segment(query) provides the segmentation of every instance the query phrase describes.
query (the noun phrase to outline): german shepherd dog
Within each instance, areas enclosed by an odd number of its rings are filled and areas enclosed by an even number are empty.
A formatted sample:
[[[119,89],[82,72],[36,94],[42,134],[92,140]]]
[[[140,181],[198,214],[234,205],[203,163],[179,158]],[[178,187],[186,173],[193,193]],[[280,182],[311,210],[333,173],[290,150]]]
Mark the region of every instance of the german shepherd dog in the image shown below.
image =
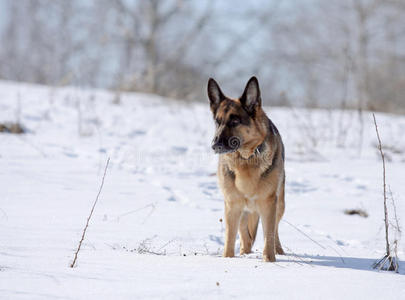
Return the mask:
[[[257,78],[253,76],[248,82],[241,97],[237,99],[230,98],[224,95],[216,81],[210,77],[208,84],[208,95],[210,102],[210,106],[216,125],[216,130],[212,148],[219,155],[218,178],[220,187],[224,195],[225,209],[225,238],[224,257],[233,257],[235,253],[235,242],[238,229],[241,241],[240,254],[250,253],[256,236],[259,218],[262,220],[264,239],[263,261],[275,262],[275,254],[284,254],[278,235],[278,226],[285,209],[284,191],[285,185],[284,154],[284,146],[278,130],[262,109],[259,85]]]

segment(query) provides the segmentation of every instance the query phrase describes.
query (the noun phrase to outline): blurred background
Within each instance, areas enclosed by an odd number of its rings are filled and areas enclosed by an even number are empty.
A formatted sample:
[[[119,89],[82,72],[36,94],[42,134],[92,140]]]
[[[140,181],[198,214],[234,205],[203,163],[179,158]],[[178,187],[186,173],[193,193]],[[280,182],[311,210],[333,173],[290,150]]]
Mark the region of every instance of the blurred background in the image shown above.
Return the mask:
[[[18,0],[0,0],[0,79],[29,82],[55,86],[74,86],[104,88],[116,91],[139,91],[190,101],[206,101],[205,89],[207,77],[215,77],[230,96],[238,96],[250,75],[258,75],[266,105],[365,109],[390,112],[405,112],[405,2],[401,0],[364,0],[246,1],[128,0]]]

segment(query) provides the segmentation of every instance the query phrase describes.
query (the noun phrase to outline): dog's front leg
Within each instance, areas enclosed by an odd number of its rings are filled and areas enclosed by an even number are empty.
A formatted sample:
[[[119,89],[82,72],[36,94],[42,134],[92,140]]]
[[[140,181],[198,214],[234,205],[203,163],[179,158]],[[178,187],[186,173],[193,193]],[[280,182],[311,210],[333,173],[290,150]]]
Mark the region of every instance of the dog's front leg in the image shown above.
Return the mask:
[[[223,256],[226,257],[234,257],[235,253],[235,243],[237,231],[241,216],[242,212],[242,208],[236,203],[230,203],[226,201],[225,204],[225,246]]]
[[[263,260],[267,262],[275,262],[275,241],[276,219],[276,196],[274,195],[260,202],[260,215],[262,219],[263,230],[264,234],[264,241]]]

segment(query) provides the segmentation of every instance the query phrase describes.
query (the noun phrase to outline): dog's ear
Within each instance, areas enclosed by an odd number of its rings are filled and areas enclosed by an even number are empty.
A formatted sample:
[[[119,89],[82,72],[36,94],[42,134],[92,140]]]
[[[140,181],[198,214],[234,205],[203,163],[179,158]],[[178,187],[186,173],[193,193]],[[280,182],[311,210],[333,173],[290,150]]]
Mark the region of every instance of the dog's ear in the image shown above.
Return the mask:
[[[261,107],[261,98],[259,84],[257,78],[254,76],[250,78],[240,99],[240,101],[243,106],[249,114],[254,115],[257,109]]]
[[[216,111],[219,105],[225,98],[225,97],[220,88],[218,84],[214,79],[210,78],[208,82],[207,89],[208,95],[210,102],[210,106],[213,113],[215,114]]]

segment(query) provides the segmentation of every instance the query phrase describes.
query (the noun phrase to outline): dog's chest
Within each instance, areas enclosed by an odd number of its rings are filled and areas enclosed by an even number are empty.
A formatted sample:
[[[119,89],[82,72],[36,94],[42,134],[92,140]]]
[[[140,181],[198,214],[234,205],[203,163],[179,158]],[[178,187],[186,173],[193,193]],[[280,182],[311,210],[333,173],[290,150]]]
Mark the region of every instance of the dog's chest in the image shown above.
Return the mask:
[[[244,208],[245,210],[250,212],[255,211],[256,211],[257,205],[256,206],[257,202],[255,202],[259,199],[259,195],[257,194],[252,195],[254,196],[250,195],[245,195],[245,199]]]
[[[246,199],[252,202],[256,201],[260,192],[260,174],[258,168],[242,168],[244,169],[239,169],[235,171],[235,186],[238,190],[238,191],[244,195]]]

